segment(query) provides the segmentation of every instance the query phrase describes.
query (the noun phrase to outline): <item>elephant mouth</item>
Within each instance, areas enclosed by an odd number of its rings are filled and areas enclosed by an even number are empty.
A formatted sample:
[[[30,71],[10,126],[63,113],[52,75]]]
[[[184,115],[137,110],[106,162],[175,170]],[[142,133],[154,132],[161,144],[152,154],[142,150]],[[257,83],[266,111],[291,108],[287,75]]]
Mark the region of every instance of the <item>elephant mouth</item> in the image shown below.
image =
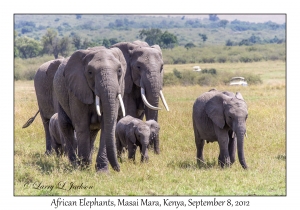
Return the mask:
[[[157,107],[154,106],[149,103],[146,97],[145,92],[144,86],[142,82],[142,80],[140,81],[141,93],[142,99],[144,103],[149,109],[156,110],[161,110],[161,108]],[[160,90],[159,95],[163,103],[163,104],[167,111],[169,111],[169,109],[167,103],[163,94],[162,90]]]
[[[101,116],[100,102],[100,98],[97,94],[95,99],[96,103],[96,109],[98,116]],[[117,96],[120,103],[121,109],[122,109],[123,117],[127,116],[125,114],[125,109],[121,94],[117,94],[119,95]]]

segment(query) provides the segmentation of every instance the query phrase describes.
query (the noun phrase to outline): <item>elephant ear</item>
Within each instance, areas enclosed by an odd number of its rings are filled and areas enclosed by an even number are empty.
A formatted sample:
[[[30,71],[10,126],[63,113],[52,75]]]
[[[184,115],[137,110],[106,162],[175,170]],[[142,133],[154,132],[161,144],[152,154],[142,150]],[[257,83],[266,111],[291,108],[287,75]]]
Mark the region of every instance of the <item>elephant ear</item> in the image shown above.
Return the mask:
[[[219,95],[221,94],[217,94],[208,101],[205,106],[205,111],[208,116],[213,122],[216,125],[220,128],[223,129],[225,125],[224,106],[224,100],[222,96]]]
[[[138,45],[126,42],[121,42],[111,46],[110,48],[119,48],[122,52],[126,62],[125,74],[124,78],[125,86],[125,93],[130,93],[132,90],[133,84],[133,80],[131,74],[131,60],[134,48],[140,47]]]
[[[237,99],[244,100],[244,99],[241,93],[240,92],[236,92],[236,95],[235,96]]]
[[[151,48],[154,48],[161,52],[162,52],[160,46],[158,45],[152,45]]]
[[[144,122],[150,127],[151,132],[156,131],[158,128],[159,130],[159,124],[154,120],[149,120]]]
[[[136,135],[135,135],[137,127],[135,124],[134,126],[131,122],[130,127],[129,129],[126,129],[126,136],[127,140],[128,140],[134,144],[136,144]]]
[[[94,100],[94,95],[88,84],[85,76],[84,73],[85,64],[86,64],[92,59],[93,55],[94,54],[88,55],[92,51],[86,50],[79,50],[74,53],[73,53],[69,59],[69,60],[64,69],[64,75],[66,79],[66,85],[69,91],[71,91],[82,103],[87,104],[93,104]]]

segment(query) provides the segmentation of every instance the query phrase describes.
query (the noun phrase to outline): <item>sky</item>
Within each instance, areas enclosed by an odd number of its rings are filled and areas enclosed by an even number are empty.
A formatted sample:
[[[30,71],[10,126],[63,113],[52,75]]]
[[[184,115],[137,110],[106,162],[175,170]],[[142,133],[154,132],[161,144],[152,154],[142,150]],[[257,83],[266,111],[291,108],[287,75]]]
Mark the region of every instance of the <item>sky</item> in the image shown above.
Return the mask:
[[[271,21],[280,24],[282,24],[286,22],[286,14],[282,13],[274,14],[230,14],[218,14],[216,13],[220,20],[221,19],[225,19],[229,21],[233,21],[233,20],[237,19],[241,21],[256,22],[254,23],[266,22]],[[183,14],[179,14],[179,16],[185,16],[185,18],[197,18],[202,19],[207,18],[208,20],[208,14],[195,14],[197,13],[186,15],[182,13]],[[162,15],[155,15],[158,16],[174,16],[177,14],[173,14],[167,15],[169,14],[166,14]]]

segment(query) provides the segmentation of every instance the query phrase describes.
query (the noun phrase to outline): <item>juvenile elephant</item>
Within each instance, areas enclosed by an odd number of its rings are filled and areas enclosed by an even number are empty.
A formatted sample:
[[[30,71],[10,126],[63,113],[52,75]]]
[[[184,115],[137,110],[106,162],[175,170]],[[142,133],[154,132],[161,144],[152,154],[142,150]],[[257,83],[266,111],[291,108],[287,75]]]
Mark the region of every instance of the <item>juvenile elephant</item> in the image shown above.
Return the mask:
[[[167,111],[169,111],[169,109],[162,91],[163,83],[163,63],[162,52],[159,46],[157,45],[150,46],[145,42],[137,40],[131,43],[129,42],[120,42],[110,47],[113,48],[119,48],[122,52],[125,58],[127,66],[125,76],[125,90],[123,99],[125,104],[126,114],[130,115],[137,118],[143,119],[145,114],[146,120],[152,119],[158,122],[158,109],[159,99],[160,97]]]
[[[195,140],[197,151],[197,162],[199,166],[204,161],[203,154],[204,140],[211,142],[218,141],[220,152],[218,160],[222,167],[225,165],[229,165],[235,162],[236,147],[238,150],[238,155],[239,161],[243,168],[247,170],[247,166],[244,155],[244,136],[246,132],[246,121],[248,116],[247,105],[242,96],[238,91],[236,94],[227,91],[221,92],[216,90],[212,90],[204,93],[197,98],[193,106],[193,111],[192,116]]]
[[[122,52],[117,48],[111,49],[107,49],[103,47],[97,47],[85,50],[79,50],[74,53],[60,65],[54,77],[53,85],[56,96],[59,103],[58,110],[58,115],[59,125],[66,143],[67,152],[70,161],[76,164],[87,165],[91,163],[91,159],[95,137],[101,128],[100,145],[96,160],[96,171],[107,171],[109,162],[114,170],[119,171],[120,169],[117,159],[115,144],[115,130],[119,107],[121,108],[125,117],[124,107],[122,99],[124,92],[124,72],[126,63]],[[76,130],[77,148],[75,144],[74,130]]]
[[[139,119],[133,117],[129,115],[127,115],[127,116],[123,118],[117,123],[116,130],[116,142],[118,153],[118,157],[121,158],[121,154],[123,150],[124,147],[128,149],[128,158],[131,159],[135,160],[135,155],[137,147],[139,147],[141,152],[141,162],[148,161],[149,157],[148,156],[148,148],[151,136],[151,125],[159,128],[158,124],[154,121],[153,123],[153,120],[145,122]]]
[[[62,135],[61,130],[58,123],[58,114],[56,113],[50,118],[49,125],[49,129],[51,140],[51,145],[52,147],[55,151],[58,156],[65,154],[66,150],[65,140],[64,139]]]

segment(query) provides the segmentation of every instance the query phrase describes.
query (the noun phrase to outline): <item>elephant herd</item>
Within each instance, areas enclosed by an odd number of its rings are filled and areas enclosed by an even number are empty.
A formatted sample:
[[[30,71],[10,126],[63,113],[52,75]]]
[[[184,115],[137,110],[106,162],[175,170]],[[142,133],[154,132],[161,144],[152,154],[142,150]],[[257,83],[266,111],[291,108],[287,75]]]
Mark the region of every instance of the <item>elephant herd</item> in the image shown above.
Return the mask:
[[[140,147],[142,161],[148,161],[148,147],[153,144],[155,153],[159,155],[159,132],[160,128],[158,122],[159,98],[168,112],[170,110],[162,92],[163,82],[163,64],[162,51],[158,45],[149,46],[146,42],[138,41],[131,42],[119,42],[108,49],[102,46],[75,51],[70,57],[48,61],[40,66],[35,75],[34,82],[39,110],[34,117],[28,120],[23,127],[24,128],[30,125],[39,112],[43,123],[46,139],[46,154],[51,154],[53,149],[58,155],[65,153],[73,165],[85,166],[90,165],[96,137],[101,128],[100,144],[96,160],[96,172],[108,171],[108,162],[115,171],[120,171],[118,160],[126,147],[128,151],[128,158],[135,159],[136,147]],[[193,122],[197,155],[197,161],[199,165],[204,161],[203,156],[204,139],[208,142],[218,141],[220,148],[219,162],[222,166],[232,164],[235,160],[235,153],[237,147],[239,160],[243,168],[247,168],[244,156],[243,147],[244,135],[246,131],[247,106],[240,93],[223,92],[212,90],[201,95],[195,102],[193,108]],[[146,121],[142,121],[145,116]]]

